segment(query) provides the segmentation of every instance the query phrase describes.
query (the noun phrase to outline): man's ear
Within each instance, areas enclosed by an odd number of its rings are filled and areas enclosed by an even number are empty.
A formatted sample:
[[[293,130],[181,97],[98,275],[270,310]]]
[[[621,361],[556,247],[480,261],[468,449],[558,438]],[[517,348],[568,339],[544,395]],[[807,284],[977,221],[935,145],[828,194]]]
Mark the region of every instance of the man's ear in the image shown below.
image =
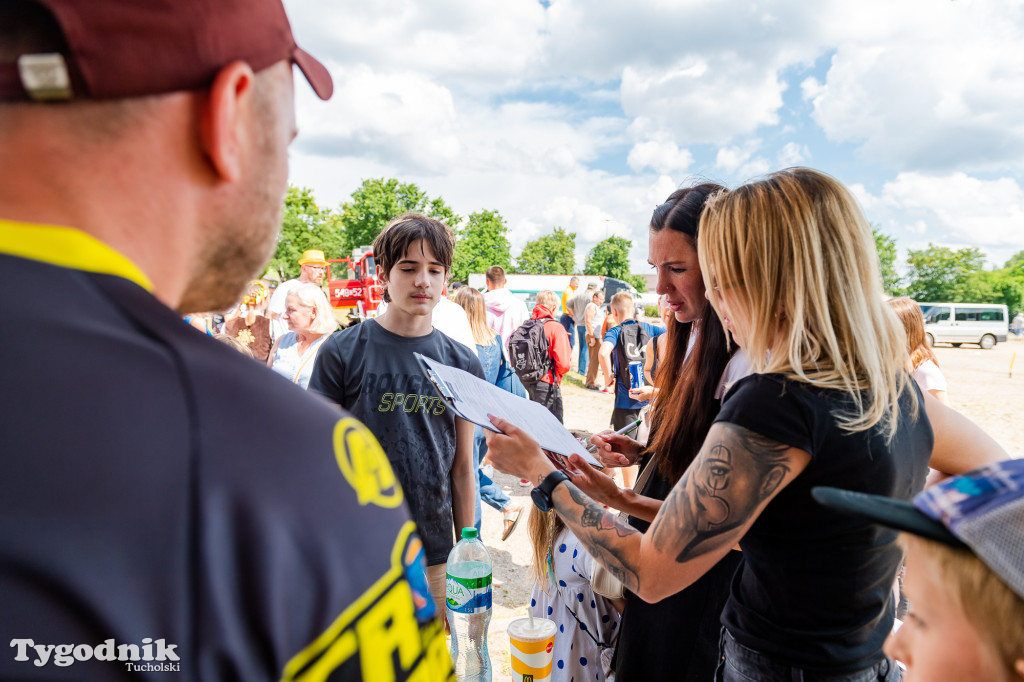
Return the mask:
[[[243,162],[243,149],[246,141],[245,100],[253,98],[254,74],[246,62],[236,61],[222,68],[216,76],[208,94],[202,117],[202,141],[203,149],[217,175],[226,182],[235,182],[240,179]]]

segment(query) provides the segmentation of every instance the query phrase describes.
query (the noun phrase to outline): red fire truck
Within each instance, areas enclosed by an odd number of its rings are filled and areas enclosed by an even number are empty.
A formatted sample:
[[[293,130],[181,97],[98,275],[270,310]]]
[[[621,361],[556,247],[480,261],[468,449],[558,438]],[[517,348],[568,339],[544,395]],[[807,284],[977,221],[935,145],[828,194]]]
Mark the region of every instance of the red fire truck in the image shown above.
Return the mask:
[[[362,246],[353,250],[351,257],[340,259],[328,259],[328,281],[330,302],[333,308],[344,311],[348,310],[348,316],[357,322],[376,316],[377,309],[384,299],[382,289],[376,277],[376,266],[371,246]]]

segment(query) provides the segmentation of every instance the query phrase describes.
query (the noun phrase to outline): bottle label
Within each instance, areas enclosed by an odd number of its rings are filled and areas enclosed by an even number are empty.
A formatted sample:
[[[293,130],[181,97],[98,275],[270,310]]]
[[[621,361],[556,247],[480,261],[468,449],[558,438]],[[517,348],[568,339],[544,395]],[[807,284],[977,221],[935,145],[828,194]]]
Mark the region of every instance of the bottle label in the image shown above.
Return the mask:
[[[454,576],[449,573],[447,577],[446,590],[446,601],[448,608],[457,613],[472,614],[490,610],[492,606],[491,574],[476,578],[465,578]]]

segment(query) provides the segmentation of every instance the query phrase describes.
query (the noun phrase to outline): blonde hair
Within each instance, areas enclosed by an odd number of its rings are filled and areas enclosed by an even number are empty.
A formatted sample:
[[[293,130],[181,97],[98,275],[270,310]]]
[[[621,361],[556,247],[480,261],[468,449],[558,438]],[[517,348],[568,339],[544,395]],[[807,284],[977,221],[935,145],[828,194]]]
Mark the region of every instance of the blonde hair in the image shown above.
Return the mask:
[[[546,563],[549,552],[553,553],[552,544],[566,526],[560,517],[552,511],[543,512],[538,508],[531,505],[528,523],[528,534],[532,541],[533,563],[533,569],[536,579],[542,587],[548,582],[548,575]]]
[[[611,307],[622,320],[635,318],[635,310],[633,306],[633,298],[630,293],[622,291],[613,295],[610,302]]]
[[[744,313],[750,333],[744,348],[756,373],[780,373],[792,379],[847,393],[854,407],[836,415],[841,428],[850,432],[864,431],[880,424],[883,433],[891,439],[898,427],[899,400],[911,380],[906,368],[905,337],[894,314],[884,302],[877,255],[871,229],[850,192],[837,181],[824,173],[805,168],[791,168],[710,198],[701,219],[698,251],[704,282],[720,317],[719,287],[729,290],[739,312]],[[916,395],[910,390],[911,416],[916,418],[918,407]]]
[[[917,552],[916,556],[923,557],[935,566],[943,586],[958,605],[971,625],[979,634],[981,639],[992,644],[1007,670],[1015,680],[1014,663],[1024,657],[1024,599],[1010,588],[979,558],[969,551],[955,548],[917,536],[901,533],[900,542],[905,549],[912,545]],[[908,564],[907,571],[922,570]]]
[[[224,333],[213,334],[213,338],[214,338],[237,351],[251,358],[256,358],[251,348],[236,338]]]
[[[288,292],[288,297],[294,296],[301,306],[315,311],[315,317],[308,331],[313,334],[326,334],[334,332],[338,325],[334,318],[332,309],[328,300],[322,289],[314,283],[303,283]]]
[[[536,303],[550,308],[553,310],[558,307],[560,300],[557,294],[550,290],[540,290],[536,297]]]
[[[938,360],[928,343],[925,331],[923,314],[919,305],[912,299],[908,297],[896,297],[888,300],[888,304],[898,317],[904,328],[907,342],[907,348],[910,358],[911,367],[915,370],[925,362],[930,360],[938,366]]]
[[[454,302],[462,307],[466,312],[475,344],[481,346],[488,346],[492,344],[496,333],[487,326],[485,302],[482,293],[471,287],[465,286],[458,289],[454,297]]]

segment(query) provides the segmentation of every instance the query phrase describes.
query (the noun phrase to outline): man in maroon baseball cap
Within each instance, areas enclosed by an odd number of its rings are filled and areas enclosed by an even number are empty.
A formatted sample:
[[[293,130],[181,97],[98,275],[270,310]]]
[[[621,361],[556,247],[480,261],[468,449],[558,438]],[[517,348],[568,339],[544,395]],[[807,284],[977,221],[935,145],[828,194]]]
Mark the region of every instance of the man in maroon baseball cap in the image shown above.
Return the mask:
[[[0,410],[0,605],[0,641],[11,644],[0,658],[0,679],[108,679],[174,672],[179,680],[362,679],[448,679],[452,671],[440,623],[427,590],[422,547],[387,459],[371,433],[352,417],[183,323],[179,310],[221,311],[237,301],[248,281],[259,275],[276,244],[288,174],[287,149],[296,134],[291,66],[296,64],[322,100],[332,95],[328,70],[296,45],[280,0],[1,0],[0,5],[0,291],[0,372],[6,397]]]

